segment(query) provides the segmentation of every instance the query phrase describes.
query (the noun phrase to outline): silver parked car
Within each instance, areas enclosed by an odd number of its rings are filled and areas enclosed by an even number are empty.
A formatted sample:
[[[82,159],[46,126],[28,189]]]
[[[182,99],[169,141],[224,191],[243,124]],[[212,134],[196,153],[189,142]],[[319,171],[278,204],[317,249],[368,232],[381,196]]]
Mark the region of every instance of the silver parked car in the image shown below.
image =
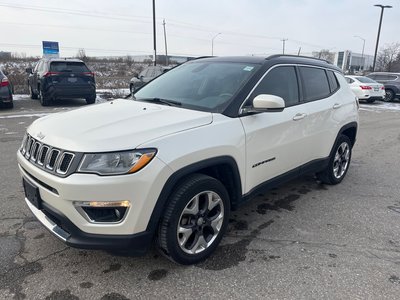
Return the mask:
[[[172,68],[172,66],[152,66],[145,68],[140,74],[134,77],[130,80],[130,91],[132,95],[136,90],[144,85],[156,77],[166,72]]]

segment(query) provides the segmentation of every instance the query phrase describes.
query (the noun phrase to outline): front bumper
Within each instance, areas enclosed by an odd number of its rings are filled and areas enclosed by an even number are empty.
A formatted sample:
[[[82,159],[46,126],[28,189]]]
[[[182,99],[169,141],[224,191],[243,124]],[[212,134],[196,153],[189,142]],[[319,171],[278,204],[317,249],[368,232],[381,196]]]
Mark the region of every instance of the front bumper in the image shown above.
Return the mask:
[[[173,171],[156,157],[145,168],[134,174],[117,176],[100,176],[93,174],[72,174],[68,177],[62,178],[46,172],[31,163],[18,151],[17,156],[21,175],[36,186],[39,190],[43,209],[38,209],[27,202],[29,208],[42,224],[61,240],[74,247],[104,249],[114,248],[112,244],[117,244],[115,248],[130,247],[137,244],[139,248],[144,248],[140,245],[150,240],[153,233],[147,231],[150,218],[164,184]],[[96,223],[88,221],[77,209],[73,202],[96,201],[120,201],[127,200],[131,205],[122,221],[118,223]]]
[[[33,214],[43,226],[47,228],[50,232],[69,246],[77,248],[90,249],[115,250],[129,249],[131,253],[140,255],[145,253],[150,247],[153,237],[152,232],[145,231],[140,233],[129,235],[109,235],[85,233],[76,226],[60,212],[46,203],[43,203],[43,209],[39,210],[34,206],[25,197],[25,202]]]

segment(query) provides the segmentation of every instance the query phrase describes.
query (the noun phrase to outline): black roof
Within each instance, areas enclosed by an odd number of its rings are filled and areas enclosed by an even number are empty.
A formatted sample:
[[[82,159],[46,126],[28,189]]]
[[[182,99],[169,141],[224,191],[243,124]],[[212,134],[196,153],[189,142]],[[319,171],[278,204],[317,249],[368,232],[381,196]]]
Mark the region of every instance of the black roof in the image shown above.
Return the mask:
[[[270,62],[275,64],[284,63],[290,63],[310,65],[333,69],[337,71],[342,72],[340,69],[329,62],[325,60],[320,59],[311,57],[291,55],[286,55],[278,54],[264,57],[260,56],[239,56],[205,57],[201,57],[196,60],[228,62],[239,62],[243,63],[264,64]]]

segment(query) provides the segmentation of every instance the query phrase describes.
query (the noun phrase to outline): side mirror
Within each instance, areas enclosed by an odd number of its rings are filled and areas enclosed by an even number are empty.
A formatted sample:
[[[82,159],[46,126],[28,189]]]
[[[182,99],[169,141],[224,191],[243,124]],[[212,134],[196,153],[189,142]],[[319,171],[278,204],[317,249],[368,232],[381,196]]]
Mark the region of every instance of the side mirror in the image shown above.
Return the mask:
[[[25,69],[26,73],[31,74],[33,73],[32,68],[27,68]]]
[[[143,75],[140,75],[139,78],[142,82],[144,77]]]
[[[285,108],[285,104],[284,100],[280,97],[275,95],[265,94],[260,94],[253,99],[253,105],[252,110],[256,112],[278,111],[281,111]]]

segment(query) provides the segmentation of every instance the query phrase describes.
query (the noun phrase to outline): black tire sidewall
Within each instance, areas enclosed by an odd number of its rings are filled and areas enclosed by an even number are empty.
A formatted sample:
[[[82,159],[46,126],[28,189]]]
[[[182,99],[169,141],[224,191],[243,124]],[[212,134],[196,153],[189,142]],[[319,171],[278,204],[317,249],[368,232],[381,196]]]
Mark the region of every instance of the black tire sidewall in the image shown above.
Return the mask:
[[[179,197],[179,199],[174,206],[172,214],[168,221],[169,225],[166,234],[167,234],[166,239],[169,256],[176,262],[183,264],[194,264],[203,261],[213,253],[222,239],[228,225],[230,209],[230,202],[228,193],[223,185],[217,180],[211,177],[205,176],[198,182],[195,185],[190,187],[183,192],[180,190],[185,184],[179,185],[170,199],[174,201],[174,197]],[[218,194],[222,199],[224,207],[224,220],[220,231],[213,243],[205,250],[197,254],[192,255],[185,252],[179,246],[177,238],[177,228],[183,210],[192,198],[196,195],[205,191],[212,191]]]
[[[345,177],[349,169],[351,161],[352,155],[352,147],[350,139],[346,136],[344,135],[340,135],[336,143],[330,158],[328,168],[328,172],[329,179],[333,184],[337,184],[341,182]],[[334,176],[333,166],[336,153],[339,147],[344,141],[348,144],[350,152],[349,157],[349,161],[346,169],[344,173],[339,179]]]
[[[391,90],[386,90],[385,93],[384,101],[386,102],[390,102],[394,100],[394,92]],[[388,98],[386,97],[386,93],[390,94],[390,98]]]

